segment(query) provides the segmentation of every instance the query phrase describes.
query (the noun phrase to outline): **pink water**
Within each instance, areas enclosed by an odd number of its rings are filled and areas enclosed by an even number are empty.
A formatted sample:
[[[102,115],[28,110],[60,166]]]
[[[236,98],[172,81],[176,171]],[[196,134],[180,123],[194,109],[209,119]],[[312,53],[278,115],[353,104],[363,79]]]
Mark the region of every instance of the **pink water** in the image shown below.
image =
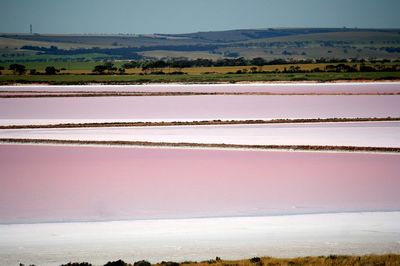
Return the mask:
[[[398,191],[400,184],[400,154],[321,153],[177,149],[104,147],[82,147],[18,145],[0,145],[0,222],[64,221],[83,220],[159,218],[280,214],[319,212],[374,210],[400,210],[400,195]]]
[[[345,117],[400,117],[400,96],[184,96],[122,97],[103,97],[51,98],[0,98],[0,120],[21,119],[134,119],[139,120],[162,119],[172,120],[189,119],[259,119],[282,118],[322,118]]]
[[[346,82],[344,83],[286,83],[264,84],[163,84],[141,85],[110,85],[58,86],[29,85],[19,86],[1,86],[0,90],[15,91],[67,91],[71,92],[76,91],[128,91],[151,92],[259,92],[282,93],[400,93],[400,82],[364,82],[360,83],[354,82]]]

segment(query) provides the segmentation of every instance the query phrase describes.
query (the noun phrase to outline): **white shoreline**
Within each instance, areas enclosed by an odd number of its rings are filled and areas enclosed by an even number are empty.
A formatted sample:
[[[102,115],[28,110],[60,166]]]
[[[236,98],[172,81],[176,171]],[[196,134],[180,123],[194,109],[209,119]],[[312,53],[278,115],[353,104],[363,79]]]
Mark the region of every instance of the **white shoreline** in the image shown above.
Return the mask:
[[[400,81],[390,81],[384,82],[380,81],[378,82],[331,82],[327,83],[315,82],[261,82],[221,83],[159,83],[137,84],[124,84],[120,85],[116,84],[110,84],[68,85],[58,85],[36,84],[28,85],[24,84],[16,85],[6,85],[0,86],[0,91],[8,91],[16,93],[22,91],[32,91],[36,93],[50,91],[55,93],[68,92],[66,93],[79,92],[95,93],[99,92],[120,93],[126,92],[155,93],[246,93],[263,93],[281,95],[279,94],[300,95],[306,94],[315,95],[337,95],[346,94],[363,95],[378,95],[387,93],[397,95],[400,93]]]
[[[28,85],[24,84],[6,85],[0,85],[0,89],[9,87],[13,88],[14,87],[53,87],[57,88],[62,87],[106,87],[139,87],[144,86],[151,87],[164,86],[169,87],[178,86],[187,87],[202,86],[206,87],[213,86],[228,86],[232,87],[239,86],[296,86],[323,85],[349,85],[349,84],[358,86],[359,85],[366,85],[371,84],[382,85],[389,84],[400,85],[400,81],[370,81],[360,82],[346,81],[340,80],[342,81],[334,82],[336,81],[328,82],[305,81],[303,82],[279,82],[275,81],[271,82],[257,82],[251,83],[253,82],[228,83],[160,83],[138,84],[134,84],[130,85],[124,84],[119,85],[115,84],[109,84],[111,85],[103,84],[74,85],[59,85],[37,84]]]
[[[58,265],[72,261],[87,261],[101,266],[108,261],[121,259],[128,262],[146,259],[153,263],[162,261],[207,260],[219,256],[224,259],[240,259],[258,256],[289,257],[326,255],[333,254],[360,255],[372,253],[379,254],[400,252],[400,212],[364,212],[292,215],[253,217],[173,219],[99,222],[85,222],[0,225],[0,247],[0,265],[14,265],[20,262],[27,264],[32,263],[45,266]]]

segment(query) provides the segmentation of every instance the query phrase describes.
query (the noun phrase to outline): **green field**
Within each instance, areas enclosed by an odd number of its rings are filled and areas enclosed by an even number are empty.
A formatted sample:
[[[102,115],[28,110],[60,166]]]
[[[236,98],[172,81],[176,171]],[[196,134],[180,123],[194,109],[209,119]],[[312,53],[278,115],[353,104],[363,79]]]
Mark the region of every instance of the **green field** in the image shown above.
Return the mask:
[[[0,75],[0,84],[33,83],[58,84],[86,84],[95,83],[118,84],[164,83],[202,83],[221,82],[225,83],[246,82],[290,81],[319,81],[323,82],[339,80],[400,80],[400,72],[369,72],[363,73],[358,72],[354,73],[278,73],[242,74],[216,74],[194,75],[80,75],[69,74],[67,75]]]
[[[335,28],[288,28],[284,29],[234,30],[211,32],[202,32],[183,34],[169,34],[135,35],[130,34],[90,35],[38,34],[0,34],[0,66],[4,68],[1,72],[0,79],[1,84],[24,83],[75,84],[100,83],[200,82],[300,81],[305,80],[321,81],[344,80],[368,80],[399,79],[399,67],[393,70],[380,68],[381,66],[400,65],[400,29],[357,29]],[[145,74],[140,67],[125,69],[125,75],[90,75],[96,65],[100,65],[107,61],[112,62],[117,69],[130,60],[142,62],[161,60],[165,62],[176,60],[210,59],[214,61],[235,60],[242,57],[246,64],[216,64],[199,66],[176,68],[171,67],[147,69]],[[335,66],[336,62],[344,62],[350,66],[355,66],[359,72],[361,63],[376,69],[362,71],[393,71],[391,72],[321,73],[328,64]],[[8,67],[14,63],[26,65],[27,73],[34,69],[39,75],[26,75],[16,76]],[[269,65],[252,67],[251,59],[261,56]],[[43,75],[47,66],[52,66],[59,70],[58,75],[50,76]],[[270,62],[277,59],[285,61],[289,64],[275,63]],[[183,75],[172,75],[168,74],[176,71],[186,73]],[[155,75],[150,72],[164,72],[166,75]],[[291,67],[298,67],[296,71],[285,71]],[[274,72],[297,72],[295,73],[272,73]],[[255,71],[268,73],[250,73]],[[231,74],[241,72],[243,74]]]

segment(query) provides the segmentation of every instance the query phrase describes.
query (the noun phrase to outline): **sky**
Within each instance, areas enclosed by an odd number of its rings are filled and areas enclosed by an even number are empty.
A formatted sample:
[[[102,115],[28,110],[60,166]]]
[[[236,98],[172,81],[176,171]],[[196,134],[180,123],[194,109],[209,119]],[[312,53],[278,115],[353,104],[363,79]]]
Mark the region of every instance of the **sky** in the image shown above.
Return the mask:
[[[140,34],[163,33],[181,33],[235,29],[282,27],[329,27],[388,28],[400,28],[400,17],[398,13],[400,6],[400,0],[112,0],[0,0],[0,32],[7,33],[16,32],[20,33],[29,32],[29,25],[33,23],[33,31],[37,33],[121,33]]]

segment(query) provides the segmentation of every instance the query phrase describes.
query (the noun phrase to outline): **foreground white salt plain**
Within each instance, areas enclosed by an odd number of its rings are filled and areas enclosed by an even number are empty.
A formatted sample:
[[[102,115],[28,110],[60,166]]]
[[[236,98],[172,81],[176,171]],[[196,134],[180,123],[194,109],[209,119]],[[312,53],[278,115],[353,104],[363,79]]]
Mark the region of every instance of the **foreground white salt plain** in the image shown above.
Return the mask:
[[[97,265],[101,265],[110,260],[122,259],[128,262],[144,259],[154,262],[166,261],[203,260],[219,256],[225,259],[248,258],[254,256],[271,256],[286,257],[339,254],[400,253],[400,212],[367,212],[363,213],[338,213],[259,217],[213,218],[170,220],[150,220],[99,222],[29,224],[0,224],[0,265],[16,265],[20,263],[42,265],[58,265],[71,261],[89,261]]]
[[[165,142],[176,143],[180,142],[193,143],[217,143],[251,145],[316,145],[349,146],[388,147],[400,147],[400,122],[395,121],[387,122],[350,122],[318,123],[294,123],[288,124],[228,125],[184,126],[138,127],[80,128],[32,129],[18,129],[0,130],[0,138],[21,138],[44,139],[73,140],[131,141]]]

